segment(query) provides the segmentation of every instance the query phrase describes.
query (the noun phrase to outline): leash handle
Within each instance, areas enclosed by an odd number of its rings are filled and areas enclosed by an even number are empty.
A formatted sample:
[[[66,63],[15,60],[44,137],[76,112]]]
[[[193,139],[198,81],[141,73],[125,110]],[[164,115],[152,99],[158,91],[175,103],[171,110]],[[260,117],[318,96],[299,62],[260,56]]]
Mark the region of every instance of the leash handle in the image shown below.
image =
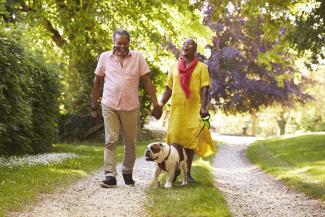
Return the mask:
[[[202,120],[205,120],[203,121],[208,120],[210,119],[210,115],[206,115],[208,116],[202,118]]]
[[[210,128],[210,123],[209,118],[210,120],[210,115],[207,116],[203,118],[202,117],[203,124],[204,122],[204,127],[208,128],[209,130]]]

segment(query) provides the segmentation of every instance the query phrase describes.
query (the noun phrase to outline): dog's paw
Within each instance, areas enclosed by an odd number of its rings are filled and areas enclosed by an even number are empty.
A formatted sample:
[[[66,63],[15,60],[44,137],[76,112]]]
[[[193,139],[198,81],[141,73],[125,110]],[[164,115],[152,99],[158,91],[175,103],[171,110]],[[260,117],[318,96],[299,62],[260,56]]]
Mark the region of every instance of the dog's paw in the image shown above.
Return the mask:
[[[165,183],[165,186],[163,187],[167,188],[171,188],[172,187],[171,183]]]
[[[182,184],[182,186],[189,184],[188,183],[183,181]]]

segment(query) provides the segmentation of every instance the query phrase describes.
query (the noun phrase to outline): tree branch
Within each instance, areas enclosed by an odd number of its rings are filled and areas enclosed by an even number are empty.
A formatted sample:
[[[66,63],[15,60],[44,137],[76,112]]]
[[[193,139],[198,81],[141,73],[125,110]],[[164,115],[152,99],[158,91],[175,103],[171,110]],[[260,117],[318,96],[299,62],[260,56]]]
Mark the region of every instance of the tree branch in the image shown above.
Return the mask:
[[[50,21],[45,18],[44,19],[45,23],[45,27],[51,34],[51,36],[53,40],[56,44],[58,47],[62,48],[65,43],[66,43],[65,41],[60,34],[53,26]]]

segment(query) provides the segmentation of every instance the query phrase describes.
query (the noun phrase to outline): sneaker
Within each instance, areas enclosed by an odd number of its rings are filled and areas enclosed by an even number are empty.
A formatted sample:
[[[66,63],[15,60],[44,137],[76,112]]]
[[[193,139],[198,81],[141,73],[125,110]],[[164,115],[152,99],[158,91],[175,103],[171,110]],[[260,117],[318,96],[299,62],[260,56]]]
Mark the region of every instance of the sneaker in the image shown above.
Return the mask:
[[[174,174],[174,176],[172,182],[175,183],[177,179],[177,177],[181,174],[181,170],[179,169],[177,169]]]
[[[132,174],[123,174],[123,177],[126,185],[134,186],[135,182],[132,177]]]
[[[113,176],[106,176],[105,180],[103,180],[100,184],[101,187],[106,188],[111,188],[116,186],[117,184],[116,178]]]
[[[188,174],[187,177],[187,181],[188,183],[192,183],[196,182],[195,179],[190,175],[192,174]]]

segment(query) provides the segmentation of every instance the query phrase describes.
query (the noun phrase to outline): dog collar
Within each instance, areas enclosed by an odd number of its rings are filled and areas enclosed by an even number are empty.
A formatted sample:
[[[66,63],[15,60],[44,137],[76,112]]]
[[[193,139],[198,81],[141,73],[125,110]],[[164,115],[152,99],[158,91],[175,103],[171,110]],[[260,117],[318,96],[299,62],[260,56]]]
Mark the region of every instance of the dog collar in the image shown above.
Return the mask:
[[[171,146],[169,145],[170,148],[169,151],[168,155],[166,157],[162,162],[158,163],[158,165],[160,168],[161,169],[165,171],[167,171],[166,168],[166,163],[165,163],[168,158],[169,158],[171,151]]]

